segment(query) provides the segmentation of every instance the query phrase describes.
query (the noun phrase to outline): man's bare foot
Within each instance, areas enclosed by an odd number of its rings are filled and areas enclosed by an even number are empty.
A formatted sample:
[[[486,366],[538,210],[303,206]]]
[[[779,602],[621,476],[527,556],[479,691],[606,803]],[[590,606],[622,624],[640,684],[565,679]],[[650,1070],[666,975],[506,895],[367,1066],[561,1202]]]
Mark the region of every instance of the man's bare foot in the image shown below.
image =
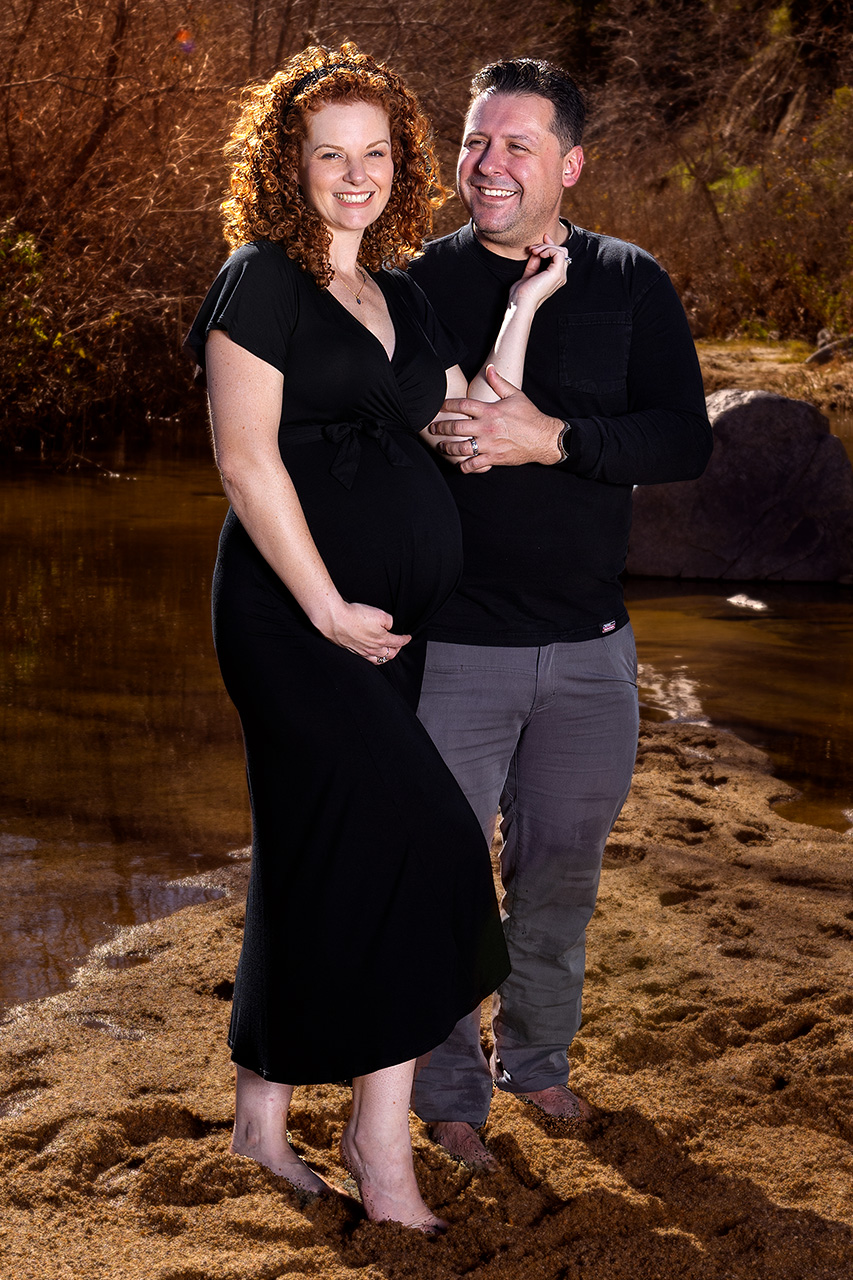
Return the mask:
[[[575,1094],[566,1085],[557,1085],[545,1089],[517,1095],[524,1101],[532,1104],[550,1118],[565,1122],[574,1127],[579,1127],[593,1120],[596,1114],[594,1108],[583,1098]]]
[[[360,1145],[349,1124],[342,1135],[340,1148],[342,1165],[352,1174],[358,1187],[365,1213],[371,1222],[393,1221],[429,1236],[444,1235],[449,1224],[432,1213],[421,1197],[415,1178],[410,1149],[398,1153],[376,1144],[368,1144],[367,1151]],[[370,1145],[376,1145],[376,1150],[371,1152]]]
[[[263,1165],[285,1179],[297,1189],[306,1193],[321,1196],[333,1194],[335,1190],[310,1168],[294,1151],[287,1140],[263,1141],[260,1135],[254,1133],[250,1123],[246,1132],[238,1137],[235,1129],[230,1148],[231,1152],[251,1159]]]
[[[493,1171],[500,1167],[498,1161],[488,1150],[473,1127],[465,1122],[437,1122],[429,1126],[430,1137],[457,1161],[473,1169]]]

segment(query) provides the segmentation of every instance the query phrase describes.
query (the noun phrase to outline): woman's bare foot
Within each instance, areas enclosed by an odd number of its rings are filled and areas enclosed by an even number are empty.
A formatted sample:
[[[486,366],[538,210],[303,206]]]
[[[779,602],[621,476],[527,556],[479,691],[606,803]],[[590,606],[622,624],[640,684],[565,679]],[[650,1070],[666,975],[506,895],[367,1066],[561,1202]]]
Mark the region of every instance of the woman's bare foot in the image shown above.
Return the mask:
[[[270,1169],[303,1192],[318,1195],[332,1194],[333,1189],[303,1161],[290,1146],[287,1133],[287,1115],[294,1086],[267,1081],[250,1070],[238,1066],[234,1130],[230,1148],[231,1152],[252,1159]]]
[[[473,1127],[465,1122],[436,1122],[429,1126],[430,1137],[456,1160],[470,1168],[489,1171],[497,1170],[500,1166],[495,1157],[488,1150]]]
[[[408,1121],[409,1101],[415,1064],[413,1060],[353,1079],[353,1112],[341,1138],[341,1159],[356,1181],[367,1217],[372,1221],[393,1221],[431,1236],[443,1234],[449,1225],[431,1212],[421,1197],[415,1177]]]
[[[285,1179],[298,1190],[317,1195],[331,1194],[333,1189],[308,1166],[293,1150],[286,1138],[282,1144],[264,1139],[263,1134],[256,1133],[250,1124],[245,1133],[238,1135],[235,1129],[230,1148],[231,1153],[245,1156],[263,1165]]]
[[[410,1149],[406,1160],[405,1153],[396,1153],[378,1148],[370,1154],[364,1150],[348,1126],[342,1137],[340,1149],[342,1163],[355,1179],[366,1215],[370,1221],[394,1221],[428,1235],[442,1235],[449,1225],[431,1212],[421,1196],[416,1182]]]

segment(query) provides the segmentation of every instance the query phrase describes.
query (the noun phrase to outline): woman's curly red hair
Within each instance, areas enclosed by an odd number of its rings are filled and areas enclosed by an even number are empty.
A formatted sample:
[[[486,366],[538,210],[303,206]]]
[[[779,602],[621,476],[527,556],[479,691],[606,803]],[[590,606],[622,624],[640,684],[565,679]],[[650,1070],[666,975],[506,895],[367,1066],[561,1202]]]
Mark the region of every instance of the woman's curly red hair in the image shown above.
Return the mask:
[[[293,57],[268,83],[247,90],[242,112],[225,151],[234,161],[230,182],[231,197],[222,203],[225,237],[232,249],[259,238],[279,242],[290,257],[311,273],[320,287],[328,287],[334,275],[328,259],[332,236],[319,214],[304,202],[298,179],[301,143],[306,135],[304,113],[330,103],[357,101],[378,104],[388,113],[395,170],[391,196],[380,217],[364,230],[358,260],[371,271],[387,265],[404,267],[432,227],[432,214],[448,196],[440,182],[429,123],[415,97],[396,74],[347,41],[337,51],[313,45]]]

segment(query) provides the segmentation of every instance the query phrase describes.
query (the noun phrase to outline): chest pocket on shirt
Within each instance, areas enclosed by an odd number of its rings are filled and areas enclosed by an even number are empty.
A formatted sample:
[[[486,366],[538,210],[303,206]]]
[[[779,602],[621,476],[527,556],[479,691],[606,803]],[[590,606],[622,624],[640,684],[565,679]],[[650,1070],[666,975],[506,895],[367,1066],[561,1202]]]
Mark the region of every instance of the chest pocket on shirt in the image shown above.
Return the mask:
[[[626,384],[632,327],[630,312],[611,311],[572,314],[559,316],[559,376],[561,385],[588,394],[601,395],[620,391]]]

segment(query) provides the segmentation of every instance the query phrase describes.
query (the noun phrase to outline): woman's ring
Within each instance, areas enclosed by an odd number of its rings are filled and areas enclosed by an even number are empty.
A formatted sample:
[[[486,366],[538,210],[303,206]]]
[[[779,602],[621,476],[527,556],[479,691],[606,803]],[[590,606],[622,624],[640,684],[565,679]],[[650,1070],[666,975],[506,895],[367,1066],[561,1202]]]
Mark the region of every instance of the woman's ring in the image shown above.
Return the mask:
[[[471,457],[477,457],[479,453],[479,448],[478,441],[475,437],[471,437],[472,453]]]
[[[376,659],[377,666],[386,663],[388,660],[387,656],[381,656]]]

